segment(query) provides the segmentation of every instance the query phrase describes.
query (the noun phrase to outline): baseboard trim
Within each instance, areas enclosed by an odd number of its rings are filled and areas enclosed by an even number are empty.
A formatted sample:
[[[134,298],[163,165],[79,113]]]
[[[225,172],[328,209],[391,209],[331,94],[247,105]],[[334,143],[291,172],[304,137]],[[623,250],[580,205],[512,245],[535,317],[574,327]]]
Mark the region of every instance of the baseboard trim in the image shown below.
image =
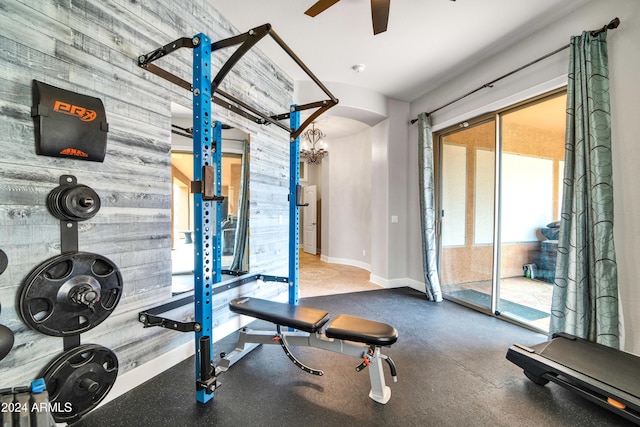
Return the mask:
[[[320,259],[328,263],[346,265],[356,267],[363,269],[367,271],[371,271],[371,265],[367,263],[362,262],[348,259],[329,257],[321,255]]]
[[[410,278],[392,279],[386,279],[371,273],[369,281],[385,288],[409,287],[421,292],[424,292],[425,288],[425,284]]]
[[[406,280],[407,282],[407,286],[421,292],[425,292],[425,283],[412,279],[408,278]]]

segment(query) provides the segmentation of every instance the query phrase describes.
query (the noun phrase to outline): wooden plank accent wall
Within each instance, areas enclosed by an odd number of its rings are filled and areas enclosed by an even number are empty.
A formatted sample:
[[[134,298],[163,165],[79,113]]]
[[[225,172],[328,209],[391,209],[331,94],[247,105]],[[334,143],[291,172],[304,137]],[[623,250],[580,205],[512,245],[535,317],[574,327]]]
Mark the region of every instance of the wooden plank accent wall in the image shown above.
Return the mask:
[[[107,256],[120,268],[124,281],[124,295],[114,313],[102,324],[80,336],[82,343],[98,343],[116,352],[123,373],[193,339],[192,335],[156,328],[144,329],[137,320],[138,312],[171,300],[171,186],[170,133],[171,101],[190,108],[192,94],[137,67],[137,57],[178,38],[205,32],[214,42],[250,29],[234,29],[215,9],[213,0],[161,0],[149,2],[122,0],[3,0],[0,32],[0,248],[8,254],[9,266],[0,277],[0,322],[15,332],[15,348],[0,364],[0,388],[29,383],[63,348],[62,338],[48,337],[29,329],[19,317],[15,307],[20,286],[30,271],[47,259],[60,253],[59,221],[46,210],[46,195],[57,186],[60,174],[75,174],[79,183],[92,187],[101,198],[102,208],[92,220],[79,223],[79,249]],[[286,277],[288,258],[288,133],[277,127],[257,125],[216,106],[214,118],[250,133],[250,271]],[[103,164],[35,155],[31,86],[32,79],[102,99],[109,124],[107,154]],[[255,47],[224,80],[223,89],[268,113],[286,113],[293,98],[293,81]],[[215,295],[215,327],[227,322],[234,316],[225,308],[229,300],[245,293],[278,300],[286,293],[286,284],[255,282]],[[158,65],[191,81],[191,51],[187,49],[157,61]],[[212,65],[216,71],[233,50],[213,54]],[[193,317],[192,307],[185,307],[178,315],[185,318]],[[260,43],[271,43],[269,36]]]

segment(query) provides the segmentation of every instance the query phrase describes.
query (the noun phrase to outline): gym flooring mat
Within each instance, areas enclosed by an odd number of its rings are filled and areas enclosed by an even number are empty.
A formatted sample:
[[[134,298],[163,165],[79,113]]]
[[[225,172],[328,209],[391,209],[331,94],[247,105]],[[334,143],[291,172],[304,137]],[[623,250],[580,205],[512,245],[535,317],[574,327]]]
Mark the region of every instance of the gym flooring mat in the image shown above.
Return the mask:
[[[383,351],[394,360],[398,370],[398,383],[391,382],[387,372],[387,383],[392,389],[391,400],[384,406],[368,398],[369,385],[368,373],[354,371],[359,359],[312,348],[293,348],[295,355],[306,364],[324,371],[326,375],[320,377],[307,374],[293,365],[279,346],[261,346],[220,376],[221,386],[208,404],[198,404],[195,399],[194,357],[189,358],[131,391],[92,411],[78,422],[77,426],[327,426],[578,426],[630,426],[628,421],[555,384],[539,387],[526,378],[519,367],[505,359],[505,352],[515,342],[530,346],[545,340],[545,336],[448,301],[437,303],[426,301],[424,294],[409,288],[397,288],[300,299],[300,304],[325,310],[334,315],[347,314],[390,323],[400,332],[398,342]],[[214,344],[214,354],[231,351],[235,345],[236,333]],[[258,321],[249,326],[258,329],[272,328],[270,323]]]

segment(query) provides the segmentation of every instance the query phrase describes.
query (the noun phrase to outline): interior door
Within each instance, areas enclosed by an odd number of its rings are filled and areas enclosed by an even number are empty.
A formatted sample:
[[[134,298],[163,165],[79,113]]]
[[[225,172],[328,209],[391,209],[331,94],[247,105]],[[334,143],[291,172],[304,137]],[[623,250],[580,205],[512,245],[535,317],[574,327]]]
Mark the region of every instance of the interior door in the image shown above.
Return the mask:
[[[303,208],[303,248],[304,252],[315,255],[317,248],[317,188],[314,184],[304,187],[304,203],[309,205]]]

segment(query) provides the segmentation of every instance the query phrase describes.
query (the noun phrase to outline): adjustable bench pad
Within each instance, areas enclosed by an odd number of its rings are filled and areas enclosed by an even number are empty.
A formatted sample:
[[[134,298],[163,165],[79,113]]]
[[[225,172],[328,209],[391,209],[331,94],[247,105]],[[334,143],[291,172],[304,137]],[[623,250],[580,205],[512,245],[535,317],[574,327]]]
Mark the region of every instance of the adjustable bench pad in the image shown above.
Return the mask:
[[[329,313],[325,311],[308,307],[296,306],[288,304],[248,297],[235,299],[229,303],[229,307],[232,312],[242,314],[283,326],[289,327],[311,333],[317,332],[329,319]]]
[[[329,320],[329,312],[309,307],[296,306],[284,303],[246,297],[232,300],[229,304],[229,308],[233,312],[249,316],[283,326],[289,327],[311,333],[318,332],[323,325]],[[388,324],[351,316],[340,314],[333,319],[325,331],[326,337],[350,341],[360,342],[371,345],[388,346],[396,342],[398,337],[397,329]]]
[[[352,341],[360,342],[372,345],[385,346],[389,346],[396,342],[398,338],[398,334],[396,329],[390,325],[383,323],[347,315],[341,314],[333,319],[325,331],[326,337]]]

